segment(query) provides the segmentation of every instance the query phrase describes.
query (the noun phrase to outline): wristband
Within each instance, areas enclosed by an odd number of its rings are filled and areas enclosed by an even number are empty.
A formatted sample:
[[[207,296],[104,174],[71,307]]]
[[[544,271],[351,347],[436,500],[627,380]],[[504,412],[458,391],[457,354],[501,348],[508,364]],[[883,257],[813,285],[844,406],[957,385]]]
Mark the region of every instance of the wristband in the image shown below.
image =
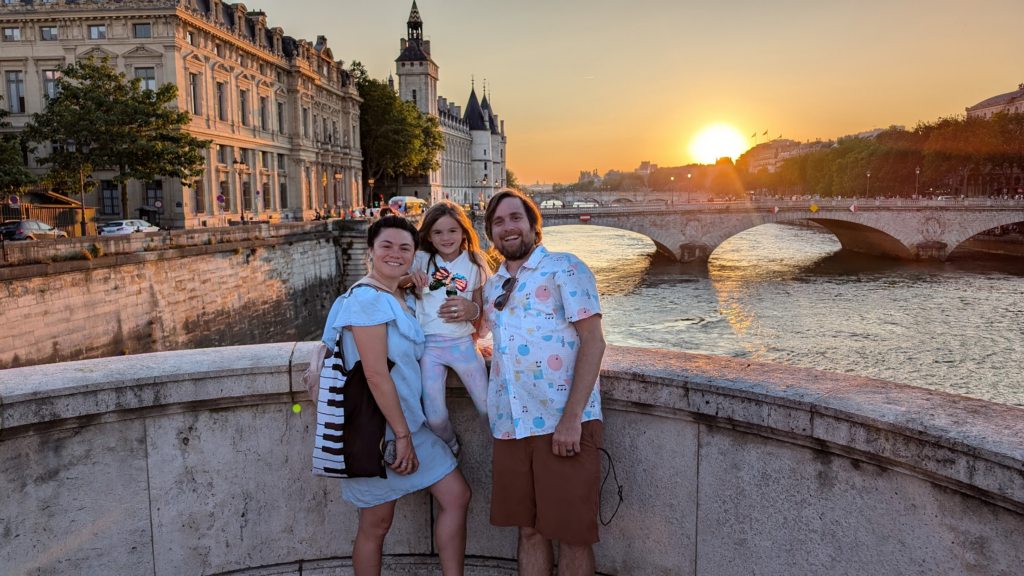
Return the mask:
[[[470,322],[474,322],[479,318],[481,313],[481,309],[480,305],[475,302],[470,301],[477,307],[476,313],[474,317],[470,319],[467,320]]]
[[[396,434],[395,438],[397,440],[401,439],[408,438],[411,436],[411,432],[408,432],[408,431],[403,434]]]

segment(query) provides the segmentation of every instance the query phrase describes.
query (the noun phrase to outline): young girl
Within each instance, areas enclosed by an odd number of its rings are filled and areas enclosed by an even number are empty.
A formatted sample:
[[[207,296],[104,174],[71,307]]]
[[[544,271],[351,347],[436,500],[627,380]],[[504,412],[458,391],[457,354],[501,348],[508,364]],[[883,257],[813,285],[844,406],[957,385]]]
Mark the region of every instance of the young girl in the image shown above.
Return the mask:
[[[417,286],[420,297],[417,301],[417,318],[426,336],[426,347],[420,362],[423,381],[423,403],[428,426],[458,455],[459,447],[449,419],[446,404],[446,381],[448,368],[454,370],[464,384],[480,414],[486,414],[487,376],[484,360],[476,346],[476,336],[482,321],[482,287],[490,274],[486,261],[480,250],[478,237],[462,208],[450,201],[441,201],[432,206],[424,216],[420,229],[420,251],[416,255],[406,283],[411,282]]]

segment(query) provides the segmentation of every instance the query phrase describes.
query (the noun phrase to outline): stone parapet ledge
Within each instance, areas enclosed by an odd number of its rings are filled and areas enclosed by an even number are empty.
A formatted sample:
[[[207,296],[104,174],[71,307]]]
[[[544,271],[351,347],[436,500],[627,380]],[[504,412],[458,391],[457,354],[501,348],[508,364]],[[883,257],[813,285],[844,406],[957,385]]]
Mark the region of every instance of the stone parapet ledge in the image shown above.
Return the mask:
[[[154,353],[0,370],[0,440],[20,435],[135,417],[139,411],[165,410],[179,406],[182,410],[195,409],[195,403],[202,403],[202,409],[280,401],[282,396],[301,389],[301,373],[309,363],[313,342],[256,345]],[[306,358],[293,369],[292,361],[295,354]]]
[[[862,377],[731,358],[612,346],[606,355],[602,373],[602,396],[610,406],[628,409],[629,405],[658,407],[686,413],[696,422],[729,427],[856,458],[915,475],[1024,514],[1024,409],[913,386]]]
[[[602,529],[595,555],[600,574],[793,574],[913,575],[1016,574],[1024,561],[1019,535],[1024,533],[1024,410],[877,380],[749,361],[644,349],[609,347],[602,375],[605,444],[617,467],[615,479],[602,491],[603,519],[616,509],[616,484],[623,484],[624,501],[613,522]],[[337,482],[309,474],[317,417],[300,380],[316,343],[302,342],[145,354],[0,371],[0,484],[11,488],[0,492],[0,573],[297,575],[348,573],[358,518],[355,508],[341,500]],[[463,447],[460,468],[475,492],[468,515],[467,574],[511,574],[516,553],[515,530],[489,525],[491,442],[463,388],[450,381],[448,410]],[[430,537],[435,508],[426,493],[401,498],[384,550],[384,574],[437,574],[436,546]]]
[[[875,379],[751,361],[656,350],[609,346],[602,373],[602,395],[609,408],[648,413],[671,412],[673,416],[770,437],[859,459],[920,477],[1024,514],[1024,409]],[[0,370],[0,439],[134,416],[136,412],[201,409],[307,399],[301,379],[315,343],[302,342],[157,353]]]
[[[232,244],[232,248],[239,243],[273,239],[277,242],[299,240],[310,235],[324,235],[331,230],[329,222],[258,223],[242,226],[163,231],[157,232],[28,241],[6,241],[8,261],[0,260],[0,272],[7,266],[47,266],[46,261],[54,261],[49,266],[58,268],[63,264],[89,264],[89,261],[75,260],[74,257],[83,251],[87,251],[96,258],[141,254],[196,248],[218,251],[225,250],[224,244]]]

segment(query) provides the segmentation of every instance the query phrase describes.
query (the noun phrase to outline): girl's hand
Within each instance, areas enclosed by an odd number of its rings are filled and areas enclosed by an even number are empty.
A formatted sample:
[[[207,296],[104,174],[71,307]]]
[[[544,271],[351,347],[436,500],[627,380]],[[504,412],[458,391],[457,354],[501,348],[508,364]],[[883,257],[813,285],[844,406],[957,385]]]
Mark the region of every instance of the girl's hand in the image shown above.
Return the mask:
[[[407,432],[405,436],[396,439],[396,451],[397,455],[395,463],[389,467],[402,476],[414,473],[419,468],[419,462],[411,439],[411,435]]]
[[[477,307],[474,303],[460,296],[452,296],[447,298],[441,306],[438,313],[438,317],[442,319],[447,323],[454,323],[466,321],[470,321],[476,315]]]
[[[429,285],[430,281],[429,276],[425,272],[421,271],[417,271],[411,273],[408,277],[411,282],[418,288],[425,288]]]

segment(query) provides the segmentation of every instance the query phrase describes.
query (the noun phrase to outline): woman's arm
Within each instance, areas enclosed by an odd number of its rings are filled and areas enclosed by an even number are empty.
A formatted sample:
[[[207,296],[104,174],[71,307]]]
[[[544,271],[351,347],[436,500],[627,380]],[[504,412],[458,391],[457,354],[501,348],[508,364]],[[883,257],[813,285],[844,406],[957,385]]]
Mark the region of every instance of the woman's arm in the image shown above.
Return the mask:
[[[392,469],[402,475],[410,474],[418,468],[418,461],[412,444],[410,432],[395,385],[387,366],[387,324],[380,324],[371,326],[351,327],[357,349],[371,393],[396,436],[397,459]]]

